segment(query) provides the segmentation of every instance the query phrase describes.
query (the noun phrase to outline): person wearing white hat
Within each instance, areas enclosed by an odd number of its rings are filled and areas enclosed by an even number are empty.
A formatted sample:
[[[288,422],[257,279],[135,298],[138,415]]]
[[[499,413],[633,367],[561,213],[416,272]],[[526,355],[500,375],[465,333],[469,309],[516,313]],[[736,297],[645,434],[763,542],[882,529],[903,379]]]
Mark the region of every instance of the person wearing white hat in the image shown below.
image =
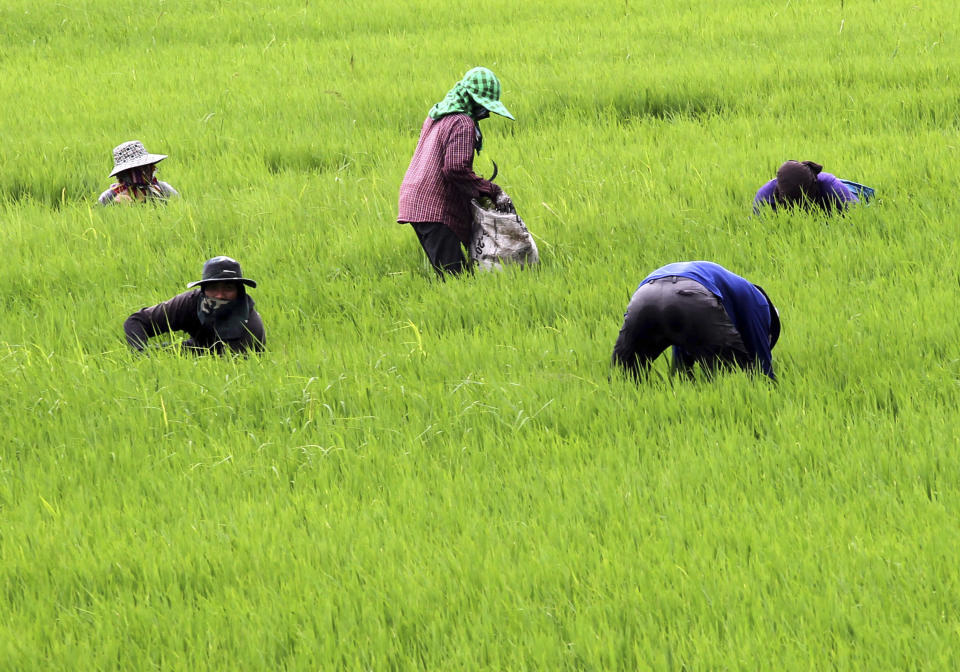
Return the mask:
[[[102,206],[114,203],[127,203],[137,201],[158,200],[162,201],[180,195],[169,183],[158,180],[155,176],[156,163],[168,157],[165,155],[148,153],[140,141],[132,140],[117,146],[113,151],[114,167],[110,177],[116,176],[118,181],[100,195],[98,201]]]

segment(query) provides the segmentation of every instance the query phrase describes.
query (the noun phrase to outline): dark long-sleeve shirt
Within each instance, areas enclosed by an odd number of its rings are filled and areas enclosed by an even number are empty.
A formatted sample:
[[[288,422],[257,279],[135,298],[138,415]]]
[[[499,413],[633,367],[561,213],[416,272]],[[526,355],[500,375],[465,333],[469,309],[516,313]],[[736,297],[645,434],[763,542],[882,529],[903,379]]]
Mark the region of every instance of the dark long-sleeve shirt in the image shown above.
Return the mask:
[[[213,324],[201,324],[198,314],[198,308],[203,295],[200,289],[187,291],[159,304],[144,308],[129,316],[123,325],[127,342],[135,350],[144,350],[150,337],[174,331],[186,332],[191,337],[182,345],[195,350],[221,354],[225,346],[233,352],[262,351],[265,344],[264,328],[261,317],[254,308],[254,300],[244,293],[243,298],[248,301],[249,313],[242,335],[238,338],[226,339],[220,337]]]
[[[765,295],[749,281],[712,262],[702,261],[670,263],[651,273],[641,282],[641,286],[655,279],[671,276],[687,278],[699,283],[720,299],[724,308],[741,337],[749,355],[755,358],[762,372],[774,380],[770,340],[771,326],[771,305]]]
[[[474,120],[467,114],[451,114],[436,120],[428,117],[424,122],[415,152],[401,185],[399,195],[398,222],[405,223],[427,222],[440,222],[453,231],[463,243],[469,244],[472,228],[470,200],[480,195],[495,196],[499,189],[496,185],[473,173],[473,160],[476,137]]]

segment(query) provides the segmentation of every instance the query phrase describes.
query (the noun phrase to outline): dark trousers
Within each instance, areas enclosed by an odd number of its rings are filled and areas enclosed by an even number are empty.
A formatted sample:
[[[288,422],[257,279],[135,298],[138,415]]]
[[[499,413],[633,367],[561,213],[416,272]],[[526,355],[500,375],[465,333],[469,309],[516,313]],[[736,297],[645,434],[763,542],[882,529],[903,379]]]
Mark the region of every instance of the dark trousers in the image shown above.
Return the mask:
[[[458,274],[465,269],[467,263],[458,237],[447,227],[441,223],[435,222],[416,222],[411,224],[417,235],[421,245],[435,271],[442,278],[445,273]]]
[[[726,312],[719,298],[695,281],[676,276],[653,280],[637,289],[628,305],[623,324],[614,348],[613,363],[624,368],[635,377],[648,370],[652,362],[669,346],[673,346],[673,371],[691,376],[694,364],[698,362],[706,373],[712,374],[719,366],[749,368],[755,364],[754,358],[747,353],[741,337]]]

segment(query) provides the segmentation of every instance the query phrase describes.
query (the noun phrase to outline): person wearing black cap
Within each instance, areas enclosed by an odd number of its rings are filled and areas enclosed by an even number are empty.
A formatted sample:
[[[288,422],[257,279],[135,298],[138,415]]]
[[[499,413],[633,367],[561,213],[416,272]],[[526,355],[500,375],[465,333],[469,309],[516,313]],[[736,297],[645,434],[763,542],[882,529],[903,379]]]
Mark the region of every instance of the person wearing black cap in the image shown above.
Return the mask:
[[[771,352],[780,335],[780,321],[778,312],[762,288],[712,262],[693,261],[673,263],[659,268],[644,279],[630,300],[613,352],[612,362],[637,379],[668,346],[673,346],[673,371],[690,376],[697,362],[708,375],[722,367],[761,371],[775,381]]]
[[[763,185],[757,192],[754,199],[754,213],[759,214],[762,206],[767,206],[774,210],[784,207],[818,207],[827,212],[842,210],[859,201],[858,197],[836,176],[822,171],[822,166],[812,161],[800,161],[790,160],[781,165],[775,178]]]
[[[256,282],[243,276],[239,262],[229,257],[218,256],[208,260],[203,266],[202,279],[188,284],[188,288],[199,287],[191,291],[184,292],[162,303],[141,309],[127,318],[123,326],[127,342],[136,351],[144,350],[150,337],[174,331],[186,332],[190,338],[182,343],[183,347],[199,354],[231,352],[262,351],[266,342],[262,319],[254,307],[254,300],[246,294],[245,286],[256,288]]]

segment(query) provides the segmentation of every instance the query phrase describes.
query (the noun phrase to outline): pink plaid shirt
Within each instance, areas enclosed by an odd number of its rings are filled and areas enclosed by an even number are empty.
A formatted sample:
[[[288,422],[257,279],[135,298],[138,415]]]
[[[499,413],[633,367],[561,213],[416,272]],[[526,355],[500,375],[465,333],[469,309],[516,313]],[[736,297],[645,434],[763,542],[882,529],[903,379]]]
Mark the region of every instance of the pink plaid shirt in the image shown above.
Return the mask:
[[[452,114],[435,121],[428,116],[423,125],[417,146],[400,188],[398,222],[441,222],[454,232],[464,244],[469,244],[472,227],[472,218],[469,201],[481,194],[493,197],[500,189],[494,184],[473,173],[475,133],[474,122],[470,116],[463,114]]]

